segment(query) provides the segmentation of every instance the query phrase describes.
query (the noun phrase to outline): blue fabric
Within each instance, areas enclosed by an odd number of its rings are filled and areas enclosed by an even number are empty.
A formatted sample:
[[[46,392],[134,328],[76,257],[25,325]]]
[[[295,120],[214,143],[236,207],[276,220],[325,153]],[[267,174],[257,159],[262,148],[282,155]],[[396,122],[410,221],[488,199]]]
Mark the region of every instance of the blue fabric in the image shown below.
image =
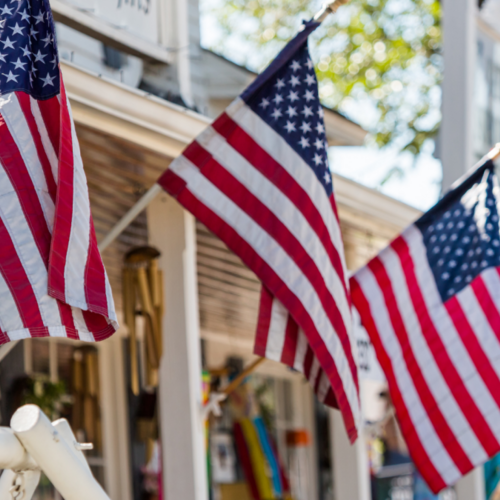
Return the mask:
[[[495,188],[496,179],[492,162],[488,160],[485,164],[472,173],[468,179],[456,189],[451,191],[432,209],[417,221],[416,225],[423,235],[423,240],[426,247],[427,258],[443,302],[452,297],[468,285],[485,269],[500,266],[500,232],[498,208],[500,201],[500,195]]]
[[[489,500],[492,496],[500,481],[500,455],[497,455],[484,464],[484,469],[485,483],[486,495],[486,499]]]
[[[439,495],[434,495],[429,488],[424,480],[417,470],[414,474],[414,493],[413,500],[439,500]]]
[[[307,44],[308,36],[319,24],[310,21],[304,28],[283,50],[273,62],[253,83],[241,96],[250,108],[268,125],[284,138],[287,143],[301,156],[314,172],[329,196],[333,190],[327,155],[327,143],[322,108],[319,98],[317,81],[313,64],[310,57]]]
[[[54,25],[50,8],[47,0],[12,0],[0,3],[0,96],[17,91],[23,91],[38,99],[48,99],[60,93],[60,78]]]
[[[261,417],[254,418],[254,423],[262,449],[271,469],[272,475],[272,483],[275,494],[280,498],[283,494],[283,486],[281,480],[280,470],[277,458],[275,455],[271,446],[265,425]]]

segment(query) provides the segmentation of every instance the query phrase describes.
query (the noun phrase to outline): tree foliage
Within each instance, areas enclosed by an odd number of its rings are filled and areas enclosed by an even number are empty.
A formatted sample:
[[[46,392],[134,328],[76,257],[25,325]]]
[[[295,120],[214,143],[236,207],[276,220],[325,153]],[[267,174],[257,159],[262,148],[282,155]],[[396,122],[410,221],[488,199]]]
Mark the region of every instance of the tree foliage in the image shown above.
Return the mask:
[[[439,107],[440,95],[439,86],[442,77],[441,40],[441,10],[439,0],[351,0],[349,4],[340,8],[336,15],[330,16],[312,36],[311,52],[316,65],[321,97],[325,104],[347,112],[358,109],[371,109],[372,119],[355,118],[369,128],[373,139],[380,146],[391,144],[416,154],[420,151],[425,141],[436,134],[440,120]],[[218,28],[223,35],[212,48],[230,57],[235,46],[246,54],[247,63],[262,69],[297,31],[301,21],[312,17],[319,4],[306,0],[219,0],[209,13],[217,20]]]

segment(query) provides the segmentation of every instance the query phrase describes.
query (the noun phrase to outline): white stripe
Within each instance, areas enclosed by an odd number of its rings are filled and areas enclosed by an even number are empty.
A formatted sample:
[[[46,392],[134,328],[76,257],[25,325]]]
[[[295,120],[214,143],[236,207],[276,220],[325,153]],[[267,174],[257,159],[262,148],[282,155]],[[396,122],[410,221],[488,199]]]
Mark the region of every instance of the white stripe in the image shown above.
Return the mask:
[[[325,400],[329,390],[331,386],[330,382],[324,371],[322,369],[321,374],[321,379],[318,387],[317,396],[319,401],[323,403],[324,403]]]
[[[15,300],[2,274],[0,272],[0,326],[3,332],[7,334],[11,340],[16,340],[11,337],[13,331],[24,329],[24,325]]]
[[[294,364],[294,368],[300,372],[304,373],[304,365],[305,357],[307,352],[308,344],[307,338],[303,330],[304,329],[299,328],[298,333],[296,352]]]
[[[271,317],[268,334],[266,350],[266,357],[275,361],[281,361],[282,354],[285,338],[286,329],[289,313],[287,309],[282,304],[278,299],[273,298],[271,313]]]
[[[325,223],[335,247],[339,249],[343,248],[343,244],[339,224],[332,210],[331,204],[324,188],[317,178],[313,171],[285,140],[282,136],[275,131],[246,105],[244,101],[238,98],[226,109],[226,113],[244,130],[272,157],[288,172],[307,193],[312,203],[317,209]],[[345,262],[342,256],[342,262],[346,286],[348,286]]]
[[[119,328],[118,321],[115,309],[114,300],[110,283],[106,272],[105,279],[105,287],[107,304],[108,312],[108,317],[112,322],[113,326],[116,330]]]
[[[42,259],[30,228],[25,218],[20,202],[7,174],[0,163],[0,197],[3,201],[0,205],[0,216],[9,233],[32,288],[38,304],[44,325],[58,326],[62,324],[56,300],[47,295],[48,279],[46,266]],[[16,329],[13,324],[15,331],[24,328],[22,321]]]
[[[10,93],[7,100],[3,100],[0,106],[1,113],[14,140],[22,157],[35,189],[44,214],[47,225],[51,234],[53,229],[55,208],[49,193],[45,177],[28,124],[15,93]]]
[[[233,176],[240,182],[273,213],[295,237],[315,264],[317,269],[324,279],[327,289],[338,307],[349,336],[351,336],[351,330],[352,318],[343,283],[333,266],[330,257],[318,235],[312,228],[308,220],[292,201],[249,162],[226,142],[213,128],[209,127],[197,138],[198,142]],[[342,244],[337,249],[340,255],[343,251]]]
[[[500,424],[500,412],[481,376],[478,372],[451,319],[446,308],[442,305],[442,301],[426,256],[426,249],[422,239],[422,233],[414,227],[410,227],[402,234],[410,249],[410,253],[414,263],[416,277],[418,282],[431,319],[436,328],[450,358],[464,384],[479,410],[487,422],[492,422],[490,412],[495,408],[496,418]],[[500,433],[498,433],[498,424],[494,424],[492,431],[500,442]]]
[[[472,430],[462,411],[450,390],[423,335],[420,323],[414,308],[400,260],[392,247],[388,247],[378,255],[390,279],[399,311],[405,327],[412,352],[420,369],[428,389],[432,394],[441,412],[460,445],[473,464],[478,465],[487,460],[488,456],[481,444]],[[398,338],[394,338],[393,342],[398,342]]]
[[[90,235],[90,219],[91,215],[90,211],[88,190],[81,157],[79,145],[75,130],[73,121],[70,114],[71,123],[73,158],[73,169],[74,173],[73,182],[73,208],[71,228],[71,232],[68,246],[64,277],[65,277],[65,297],[68,304],[84,309],[88,308],[85,292],[85,272],[88,255]],[[71,110],[67,101],[68,111]]]
[[[481,273],[481,277],[486,287],[497,310],[500,315],[500,277],[496,268],[491,269],[491,268]]]
[[[94,342],[95,340],[93,335],[88,329],[81,309],[73,307],[71,309],[74,323],[79,335],[80,339],[87,342]]]
[[[356,423],[359,419],[359,404],[357,392],[343,348],[323,308],[314,288],[295,263],[270,235],[202,175],[197,167],[182,156],[175,160],[174,172],[187,182],[189,190],[210,209],[232,227],[273,269],[280,277],[287,286],[299,299],[314,323],[317,330],[322,336],[327,348],[334,360]]]
[[[418,394],[403,358],[402,350],[394,332],[383,296],[379,286],[370,269],[366,267],[356,274],[356,279],[369,303],[371,313],[384,348],[391,362],[395,380],[418,438],[432,463],[443,479],[446,484],[452,484],[462,476],[450,457],[433,426]],[[435,458],[439,456],[439,461]]]
[[[57,186],[58,180],[58,159],[49,136],[39,105],[38,100],[30,97],[31,110],[37,126],[41,138],[42,144],[50,164],[54,180]]]

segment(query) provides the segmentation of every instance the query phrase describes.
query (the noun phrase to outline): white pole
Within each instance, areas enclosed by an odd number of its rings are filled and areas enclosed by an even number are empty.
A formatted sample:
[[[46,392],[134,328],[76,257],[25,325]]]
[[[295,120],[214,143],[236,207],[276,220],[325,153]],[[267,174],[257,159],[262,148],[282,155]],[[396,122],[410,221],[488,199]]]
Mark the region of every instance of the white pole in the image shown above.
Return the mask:
[[[473,139],[474,135],[474,78],[476,74],[477,29],[476,25],[477,11],[477,0],[444,0],[442,4],[443,8],[443,41],[444,75],[442,86],[442,119],[439,138],[439,151],[443,166],[443,177],[442,187],[445,192],[454,181],[463,175],[474,163]]]
[[[83,465],[78,455],[76,440],[72,434],[73,448],[65,437],[65,429],[62,434],[49,420],[36,405],[26,405],[17,410],[11,421],[11,428],[26,450],[41,468],[58,491],[67,500],[110,500],[105,492],[92,475],[89,469]]]
[[[0,427],[0,469],[14,469],[21,470],[37,468],[37,464],[31,459],[11,429],[4,427]]]
[[[155,183],[142,197],[125,215],[113,228],[103,240],[98,245],[100,251],[103,252],[129,225],[149,204],[162,190],[161,186],[159,184]]]

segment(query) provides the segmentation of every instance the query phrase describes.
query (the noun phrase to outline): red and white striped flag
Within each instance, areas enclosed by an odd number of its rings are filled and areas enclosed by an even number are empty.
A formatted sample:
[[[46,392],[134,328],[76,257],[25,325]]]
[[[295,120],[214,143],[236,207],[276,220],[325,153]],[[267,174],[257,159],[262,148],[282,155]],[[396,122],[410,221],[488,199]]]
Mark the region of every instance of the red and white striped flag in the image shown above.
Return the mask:
[[[448,194],[433,208],[406,230],[375,258],[351,278],[352,300],[373,343],[380,363],[387,377],[390,393],[403,434],[414,462],[432,490],[436,492],[454,483],[462,476],[500,451],[500,188],[492,162],[488,161]]]
[[[321,400],[340,408],[350,439],[355,441],[360,417],[358,382],[352,335],[352,326],[341,235],[333,195],[332,180],[328,166],[326,136],[314,68],[308,52],[307,39],[318,23],[309,23],[299,35],[289,43],[267,70],[204,132],[173,163],[158,183],[222,240],[257,274],[264,284],[255,353],[281,361],[303,372],[312,383]]]
[[[31,337],[55,336],[91,341],[104,339],[112,334],[117,326],[111,290],[98,250],[89,204],[88,191],[77,139],[68,101],[60,75],[52,16],[47,0],[28,0],[5,5],[0,12],[0,33],[5,34],[0,53],[0,343]]]

